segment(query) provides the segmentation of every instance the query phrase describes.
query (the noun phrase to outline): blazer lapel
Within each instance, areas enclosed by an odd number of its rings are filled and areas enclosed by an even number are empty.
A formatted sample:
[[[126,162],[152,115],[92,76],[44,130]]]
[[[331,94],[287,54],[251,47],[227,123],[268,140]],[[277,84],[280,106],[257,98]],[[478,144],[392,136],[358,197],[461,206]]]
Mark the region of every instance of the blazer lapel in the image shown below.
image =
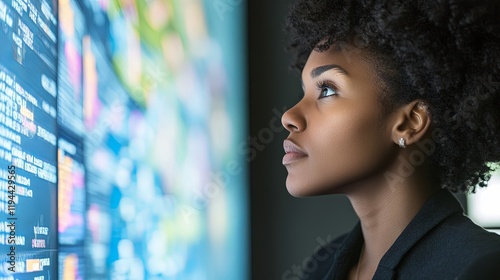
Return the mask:
[[[420,239],[436,226],[448,217],[457,212],[463,212],[463,210],[458,202],[448,190],[442,190],[428,200],[397,239],[395,242],[383,256],[375,273],[373,279],[380,280],[394,279],[396,268],[401,260]]]
[[[341,280],[346,279],[350,269],[355,262],[356,262],[361,250],[363,242],[363,238],[360,223],[358,222],[351,232],[347,235],[339,248],[335,254],[334,259],[335,257],[334,264],[330,268],[328,272],[322,280]]]

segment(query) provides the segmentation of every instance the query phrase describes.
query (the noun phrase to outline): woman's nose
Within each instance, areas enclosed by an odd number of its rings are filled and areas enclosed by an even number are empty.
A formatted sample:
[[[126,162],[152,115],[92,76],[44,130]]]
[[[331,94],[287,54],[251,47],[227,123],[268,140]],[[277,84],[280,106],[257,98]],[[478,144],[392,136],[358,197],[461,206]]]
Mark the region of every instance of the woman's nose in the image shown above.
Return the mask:
[[[282,125],[290,132],[299,132],[303,131],[306,127],[306,123],[300,107],[299,106],[300,102],[285,112],[282,117]]]

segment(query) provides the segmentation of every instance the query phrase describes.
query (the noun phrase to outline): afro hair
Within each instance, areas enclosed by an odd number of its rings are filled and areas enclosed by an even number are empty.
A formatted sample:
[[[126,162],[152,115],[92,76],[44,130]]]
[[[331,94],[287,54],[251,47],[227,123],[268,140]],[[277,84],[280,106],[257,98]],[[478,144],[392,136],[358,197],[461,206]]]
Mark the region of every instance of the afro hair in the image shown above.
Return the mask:
[[[384,86],[383,106],[388,110],[418,99],[424,100],[432,119],[433,139],[436,149],[427,157],[435,176],[443,187],[455,192],[475,191],[476,186],[485,187],[492,173],[492,163],[500,161],[500,15],[499,1],[478,0],[352,0],[300,0],[292,6],[287,21],[287,30],[291,39],[289,48],[295,55],[294,66],[301,71],[312,50],[323,51],[333,46],[354,51],[364,50],[374,62],[377,74]]]

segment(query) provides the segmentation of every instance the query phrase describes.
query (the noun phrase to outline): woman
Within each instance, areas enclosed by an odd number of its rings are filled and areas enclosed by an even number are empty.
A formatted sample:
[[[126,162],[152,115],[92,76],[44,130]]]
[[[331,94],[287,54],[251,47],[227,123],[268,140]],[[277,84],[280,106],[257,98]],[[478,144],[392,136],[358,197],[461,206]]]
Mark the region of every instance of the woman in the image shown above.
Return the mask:
[[[500,7],[493,1],[426,0],[418,1],[395,1],[301,0],[292,7],[287,24],[292,41],[290,48],[296,55],[296,67],[300,70],[304,96],[297,104],[283,115],[282,123],[290,133],[284,143],[285,155],[282,162],[288,170],[287,189],[294,197],[329,194],[346,194],[361,222],[353,230],[314,254],[314,261],[303,276],[307,279],[468,279],[481,273],[482,277],[500,277],[495,266],[500,264],[500,236],[486,231],[469,220],[450,191],[468,192],[487,185],[494,163],[500,161]]]

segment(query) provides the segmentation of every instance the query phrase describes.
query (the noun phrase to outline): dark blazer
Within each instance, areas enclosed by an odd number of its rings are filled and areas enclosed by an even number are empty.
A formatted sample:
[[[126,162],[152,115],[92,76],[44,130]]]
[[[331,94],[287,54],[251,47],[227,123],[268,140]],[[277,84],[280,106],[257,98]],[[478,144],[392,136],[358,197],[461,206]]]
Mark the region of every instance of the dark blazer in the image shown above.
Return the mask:
[[[441,279],[500,279],[500,235],[488,232],[471,221],[468,217],[464,216],[463,210],[453,195],[448,190],[442,190],[427,201],[383,257],[380,262],[373,278],[382,280],[397,279]],[[351,232],[333,241],[315,252],[311,259],[311,263],[304,272],[304,279],[346,279],[350,269],[358,260],[363,240],[359,222]]]

